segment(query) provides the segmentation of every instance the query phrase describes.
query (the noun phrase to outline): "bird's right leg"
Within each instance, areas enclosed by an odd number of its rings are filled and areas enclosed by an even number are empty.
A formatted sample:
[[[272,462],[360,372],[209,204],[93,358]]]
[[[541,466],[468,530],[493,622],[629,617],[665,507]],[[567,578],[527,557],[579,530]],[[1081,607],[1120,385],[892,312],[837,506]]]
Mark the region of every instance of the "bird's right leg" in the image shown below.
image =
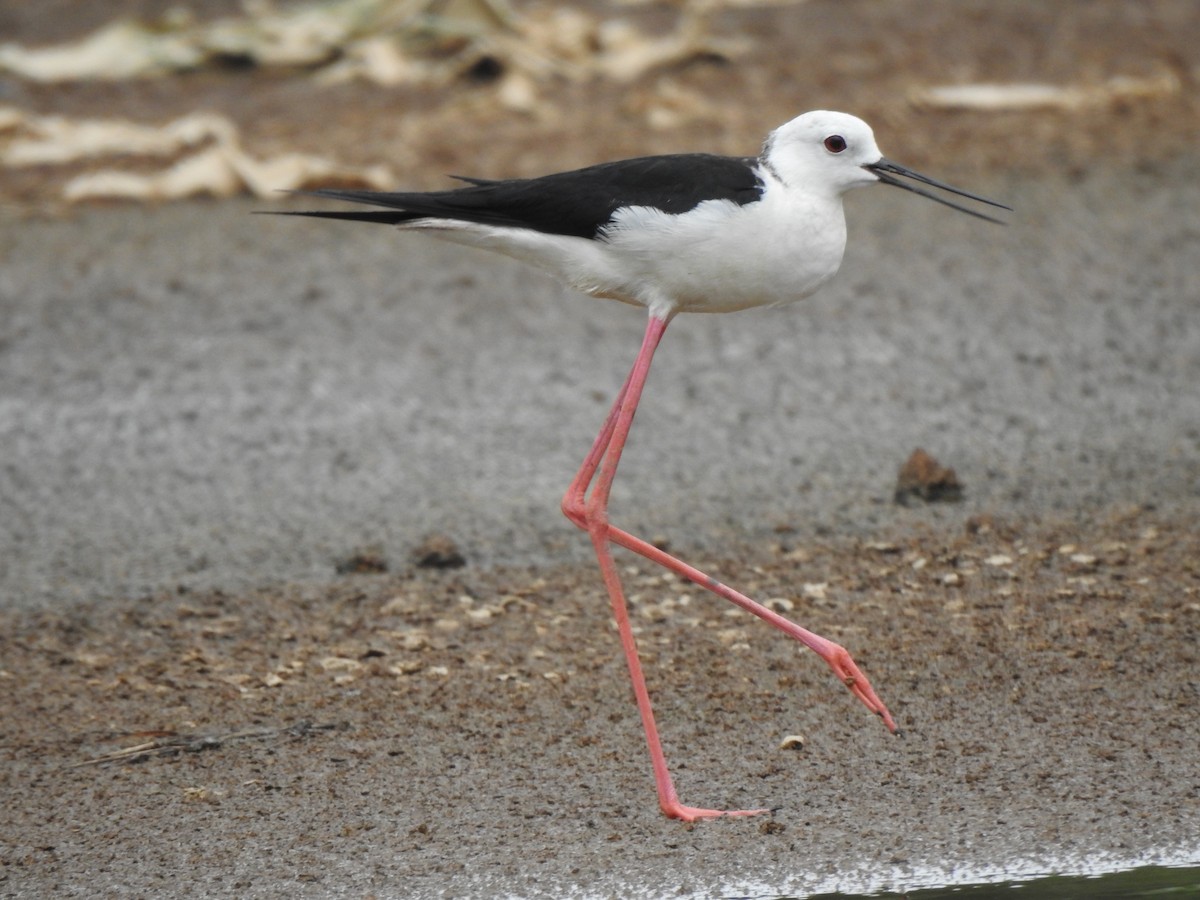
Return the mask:
[[[889,731],[897,734],[898,728],[892,716],[848,651],[840,645],[795,623],[690,565],[653,545],[611,525],[608,530],[610,541],[632,551],[746,610],[797,640],[819,655],[849,690],[869,709],[880,717]]]
[[[611,603],[651,758],[660,806],[667,816],[691,822],[703,818],[730,815],[753,815],[766,810],[724,811],[691,807],[680,803],[668,769],[652,710],[621,583],[611,551],[612,529],[608,522],[607,505],[612,482],[654,354],[668,321],[652,316],[636,361],[581,468],[563,498],[563,513],[591,537]],[[589,497],[588,491],[594,479],[597,483]]]

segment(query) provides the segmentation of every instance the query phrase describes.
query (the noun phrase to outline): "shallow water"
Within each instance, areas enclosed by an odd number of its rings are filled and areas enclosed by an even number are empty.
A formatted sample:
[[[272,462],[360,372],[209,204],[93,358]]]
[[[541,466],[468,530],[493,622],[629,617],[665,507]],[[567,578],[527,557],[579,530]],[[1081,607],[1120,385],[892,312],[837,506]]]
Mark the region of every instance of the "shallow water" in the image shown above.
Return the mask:
[[[1150,866],[1100,875],[1080,876],[1050,876],[1031,879],[922,889],[904,892],[885,892],[866,894],[827,893],[809,896],[806,900],[859,900],[863,898],[894,898],[906,900],[942,900],[947,897],[956,900],[1083,900],[1129,900],[1135,898],[1200,898],[1200,867],[1173,867]],[[795,898],[779,897],[771,900],[795,900]]]

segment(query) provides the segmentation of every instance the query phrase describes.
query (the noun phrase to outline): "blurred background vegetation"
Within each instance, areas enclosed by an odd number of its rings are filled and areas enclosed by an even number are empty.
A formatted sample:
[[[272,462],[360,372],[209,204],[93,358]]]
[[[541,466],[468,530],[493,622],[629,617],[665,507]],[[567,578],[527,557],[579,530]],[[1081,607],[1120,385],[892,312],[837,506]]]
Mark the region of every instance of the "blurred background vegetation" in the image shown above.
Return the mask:
[[[1149,165],[1196,149],[1200,131],[1195,85],[1200,72],[1200,5],[1188,0],[768,0],[620,0],[566,4],[523,0],[175,0],[41,0],[0,0],[0,201],[40,210],[98,198],[160,199],[198,194],[225,195],[333,182],[434,187],[450,172],[489,177],[527,176],[624,156],[690,150],[753,155],[767,131],[808,108],[840,108],[870,120],[887,154],[952,179],[984,170],[1026,173],[1052,170],[1080,175],[1096,165]]]

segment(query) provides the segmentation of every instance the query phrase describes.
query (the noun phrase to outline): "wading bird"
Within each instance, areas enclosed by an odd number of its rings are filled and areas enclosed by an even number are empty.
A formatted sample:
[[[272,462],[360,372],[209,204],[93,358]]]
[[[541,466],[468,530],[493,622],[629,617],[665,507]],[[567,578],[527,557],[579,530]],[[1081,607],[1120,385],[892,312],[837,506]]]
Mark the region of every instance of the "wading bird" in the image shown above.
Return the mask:
[[[617,161],[531,179],[493,180],[458,178],[468,186],[436,192],[311,191],[314,196],[375,206],[373,210],[291,212],[286,214],[385,224],[504,254],[540,267],[584,293],[644,307],[650,318],[630,373],[561,504],[567,518],[590,536],[611,602],[650,753],[660,806],[667,816],[690,821],[706,817],[756,814],[767,810],[712,810],[680,803],[661,747],[611,546],[622,546],[764,619],[819,654],[854,695],[895,732],[896,722],[845,648],[803,628],[664,551],[609,523],[609,494],[656,349],[670,321],[680,312],[722,312],[791,303],[812,294],[836,274],[847,242],[842,197],[851,188],[880,183],[908,190],[987,221],[999,221],[918,186],[925,185],[1004,210],[1004,205],[914,172],[883,157],[868,124],[848,114],[813,110],[772,131],[756,158],[702,154],[664,155]]]

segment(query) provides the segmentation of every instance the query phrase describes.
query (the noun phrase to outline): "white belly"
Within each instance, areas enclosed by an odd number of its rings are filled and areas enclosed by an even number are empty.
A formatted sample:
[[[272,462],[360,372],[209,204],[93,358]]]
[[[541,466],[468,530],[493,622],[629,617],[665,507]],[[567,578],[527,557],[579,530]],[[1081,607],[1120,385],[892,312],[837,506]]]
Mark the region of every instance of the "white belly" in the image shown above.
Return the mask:
[[[799,209],[794,199],[788,207],[769,199],[741,206],[729,201],[706,201],[683,215],[671,215],[646,206],[620,211],[603,239],[595,240],[431,218],[408,223],[401,228],[432,231],[442,238],[499,252],[538,265],[569,285],[588,294],[645,306],[660,317],[679,312],[727,312],[758,306],[787,304],[808,296],[838,272],[847,233],[840,199],[818,203],[812,200]]]
[[[847,236],[840,202],[816,216],[813,210],[775,209],[765,201],[740,207],[728,201],[710,201],[683,215],[671,216],[652,209],[633,209],[618,215],[608,243],[613,253],[623,260],[621,268],[633,274],[624,287],[644,304],[669,299],[678,311],[727,312],[756,306],[786,304],[810,295],[833,276],[840,266]]]

